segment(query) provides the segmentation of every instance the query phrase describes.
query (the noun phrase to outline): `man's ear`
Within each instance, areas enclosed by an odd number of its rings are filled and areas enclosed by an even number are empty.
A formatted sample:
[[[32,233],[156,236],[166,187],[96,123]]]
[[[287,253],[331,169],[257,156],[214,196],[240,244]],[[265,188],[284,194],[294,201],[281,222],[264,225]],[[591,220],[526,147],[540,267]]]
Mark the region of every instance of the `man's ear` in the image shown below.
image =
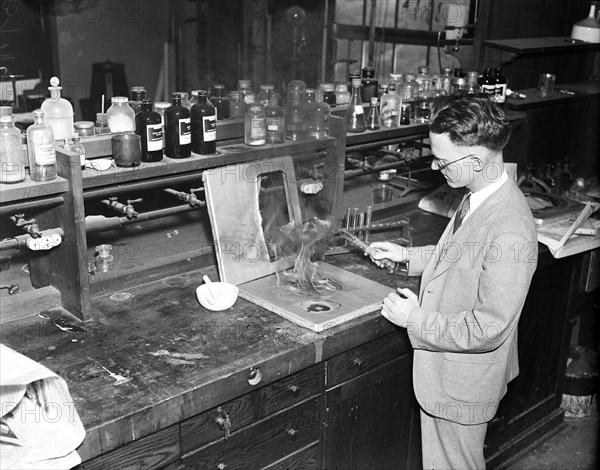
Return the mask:
[[[475,155],[472,157],[473,165],[473,169],[478,172],[482,171],[484,167],[484,163],[482,159],[479,156]]]

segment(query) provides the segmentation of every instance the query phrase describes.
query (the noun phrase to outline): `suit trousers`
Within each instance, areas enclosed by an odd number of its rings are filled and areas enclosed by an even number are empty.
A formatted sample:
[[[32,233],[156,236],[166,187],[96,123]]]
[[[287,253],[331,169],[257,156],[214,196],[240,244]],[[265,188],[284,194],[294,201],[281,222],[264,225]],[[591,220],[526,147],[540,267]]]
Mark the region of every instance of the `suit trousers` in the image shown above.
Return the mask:
[[[465,425],[432,416],[421,410],[422,461],[424,470],[485,470],[485,460],[483,454],[484,441],[488,423]]]

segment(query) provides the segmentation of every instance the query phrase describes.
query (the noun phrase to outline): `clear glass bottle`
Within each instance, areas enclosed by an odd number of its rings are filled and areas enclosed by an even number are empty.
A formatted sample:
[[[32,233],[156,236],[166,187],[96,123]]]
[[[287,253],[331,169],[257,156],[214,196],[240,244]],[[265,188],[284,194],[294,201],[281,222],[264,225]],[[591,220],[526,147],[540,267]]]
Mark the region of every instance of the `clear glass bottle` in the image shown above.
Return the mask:
[[[378,103],[378,97],[371,97],[370,104],[370,108],[366,120],[366,126],[368,130],[376,130],[380,128],[380,117]]]
[[[361,99],[363,103],[369,103],[372,96],[378,97],[378,88],[379,84],[377,79],[375,77],[375,68],[371,66],[367,66],[362,69],[361,78],[361,83],[362,87],[360,91],[361,93]]]
[[[225,88],[223,84],[214,84],[214,91],[213,95],[210,99],[211,103],[215,107],[217,115],[217,120],[223,120],[229,118],[230,108],[229,100],[225,97],[224,92]]]
[[[264,83],[266,84],[261,84],[260,87],[258,95],[256,99],[257,103],[261,105],[263,108],[268,105],[270,92],[274,89],[274,85],[269,83]]]
[[[390,86],[394,86],[397,94],[402,95],[403,78],[403,74],[397,73],[391,73],[390,72],[389,77],[388,90]]]
[[[255,103],[256,101],[256,96],[252,88],[252,84],[251,80],[242,79],[238,81],[238,90],[241,94],[241,98],[247,107]]]
[[[96,120],[94,124],[94,129],[95,135],[110,134],[111,130],[108,124],[108,117],[106,113],[96,113]]]
[[[468,87],[467,79],[464,77],[454,77],[452,82],[451,91],[452,94],[460,93],[465,94],[467,93]]]
[[[416,104],[415,111],[415,119],[417,122],[424,123],[429,122],[431,112],[435,103],[436,91],[432,87],[432,81],[428,80],[424,80],[422,83],[422,88],[419,92],[419,98]]]
[[[244,143],[248,145],[255,146],[265,145],[266,141],[266,114],[261,105],[255,104],[250,106],[245,115],[244,128]]]
[[[244,117],[246,110],[246,106],[242,99],[241,95],[239,91],[229,91],[229,118],[237,118]]]
[[[128,104],[133,110],[135,114],[141,111],[141,104],[143,100],[147,98],[147,92],[144,86],[133,86],[130,90],[130,98]]]
[[[295,141],[302,140],[307,137],[307,111],[304,102],[304,96],[306,89],[305,83],[299,80],[292,80],[287,87],[287,101],[284,109],[285,131],[285,136],[286,140]]]
[[[446,94],[447,95],[451,94],[452,74],[452,69],[450,68],[443,68],[443,72],[441,76],[442,84],[442,88],[443,90]]]
[[[8,106],[0,106],[0,183],[16,183],[24,181],[26,176],[25,166],[22,154],[22,143],[21,132],[15,127],[12,107]]]
[[[216,153],[216,130],[217,126],[216,117],[216,111],[214,107],[210,102],[205,91],[201,91],[198,96],[199,102],[193,105],[191,111],[191,136],[192,152],[200,154],[212,154]]]
[[[481,94],[481,87],[478,82],[479,77],[479,73],[476,71],[469,71],[467,74],[467,94]]]
[[[381,97],[380,104],[380,111],[379,109],[381,127],[389,128],[395,128],[399,126],[400,115],[402,102],[402,97],[396,93],[395,86],[391,83],[386,94]]]
[[[33,115],[34,123],[27,128],[27,141],[30,173],[31,179],[38,182],[54,180],[57,175],[57,171],[54,134],[53,129],[44,123],[44,112],[40,109],[33,111]]]
[[[112,132],[131,132],[135,131],[135,113],[132,108],[128,105],[128,101],[127,97],[121,97],[117,96],[111,98],[111,106],[108,108],[107,113],[108,125]]]
[[[71,145],[70,150],[74,153],[78,154],[80,159],[80,163],[81,167],[85,166],[86,159],[85,148],[81,143],[81,139],[79,133],[75,132],[73,136],[72,144]]]
[[[307,110],[307,130],[309,138],[318,139],[324,139],[328,137],[329,133],[329,126],[330,108],[327,103],[322,102],[322,95],[317,99],[314,89],[307,89],[305,95],[305,103]]]
[[[182,95],[179,93],[172,93],[172,105],[165,110],[165,150],[165,155],[170,158],[188,158],[191,154],[191,121],[190,112],[188,108],[182,105]]]
[[[62,87],[58,86],[60,80],[56,77],[52,77],[48,89],[50,92],[50,97],[45,100],[41,105],[41,109],[44,113],[46,125],[50,126],[53,130],[54,136],[56,140],[72,138],[73,134],[74,115],[73,108],[70,102],[61,97],[61,93]]]
[[[494,71],[495,95],[495,101],[501,104],[505,102],[506,98],[507,80],[505,76],[503,75],[501,67],[497,66]]]
[[[283,108],[279,104],[279,98],[273,90],[269,97],[269,102],[264,109],[266,117],[266,142],[270,144],[280,144],[284,142],[285,127],[284,112]]]
[[[430,74],[430,68],[427,66],[419,66],[417,75],[415,79],[419,85],[419,89],[422,90],[427,87],[427,89],[431,89],[431,84],[432,78]]]
[[[163,149],[162,122],[160,114],[153,110],[153,100],[142,100],[141,111],[135,115],[136,130],[136,134],[140,135],[141,139],[141,147],[142,151],[141,158],[142,162],[157,162],[162,160],[163,156]]]
[[[411,122],[415,120],[415,105],[414,105],[418,98],[419,94],[419,85],[416,79],[416,74],[406,74],[404,77],[403,89],[402,102],[409,105],[409,109],[410,117]]]
[[[349,104],[346,113],[346,132],[358,133],[366,131],[366,124],[365,115],[360,93],[361,84],[361,80],[356,78],[352,80],[352,90]]]
[[[95,264],[98,272],[102,273],[110,271],[114,268],[114,257],[112,254],[112,245],[108,244],[102,244],[95,247],[96,252],[98,253],[95,259]]]
[[[349,104],[350,98],[350,93],[348,90],[348,84],[341,82],[335,83],[335,92],[334,92],[336,99],[336,106],[346,105]]]
[[[379,90],[378,97],[380,100],[382,96],[388,93],[389,89],[389,84],[385,83],[379,85]]]

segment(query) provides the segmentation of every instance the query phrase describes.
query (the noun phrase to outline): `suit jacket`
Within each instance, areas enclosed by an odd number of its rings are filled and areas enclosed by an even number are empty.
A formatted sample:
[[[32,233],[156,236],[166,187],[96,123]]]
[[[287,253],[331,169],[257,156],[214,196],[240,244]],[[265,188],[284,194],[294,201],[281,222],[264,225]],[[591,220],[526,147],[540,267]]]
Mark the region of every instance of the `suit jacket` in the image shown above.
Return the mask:
[[[537,264],[537,237],[532,215],[524,196],[512,179],[509,179],[470,214],[456,233],[452,234],[454,217],[450,221],[437,245],[413,250],[409,255],[409,275],[422,274],[419,296],[419,306],[413,309],[409,315],[407,331],[414,350],[413,380],[416,397],[424,411],[435,416],[464,424],[478,424],[491,420],[495,414],[500,400],[505,393],[507,383],[518,375],[517,336],[517,325],[530,283]]]

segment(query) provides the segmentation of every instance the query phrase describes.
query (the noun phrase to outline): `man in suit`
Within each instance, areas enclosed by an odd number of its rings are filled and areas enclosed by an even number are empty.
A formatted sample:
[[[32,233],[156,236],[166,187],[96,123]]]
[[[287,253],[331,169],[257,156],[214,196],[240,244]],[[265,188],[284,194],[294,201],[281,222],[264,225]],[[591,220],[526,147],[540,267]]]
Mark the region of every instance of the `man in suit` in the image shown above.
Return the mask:
[[[506,392],[508,382],[518,375],[517,324],[537,262],[537,239],[533,217],[523,194],[503,168],[503,149],[510,137],[510,124],[504,112],[488,98],[468,96],[452,96],[435,108],[432,114],[429,134],[433,156],[432,169],[440,171],[452,188],[466,188],[466,194],[436,246],[409,248],[386,242],[371,243],[371,258],[376,262],[384,258],[408,264],[408,275],[422,275],[418,296],[409,289],[399,288],[384,299],[382,315],[394,324],[406,328],[414,350],[413,378],[415,394],[420,405],[423,464],[425,470],[468,470],[485,468],[483,448],[487,424],[495,415],[500,400]]]

